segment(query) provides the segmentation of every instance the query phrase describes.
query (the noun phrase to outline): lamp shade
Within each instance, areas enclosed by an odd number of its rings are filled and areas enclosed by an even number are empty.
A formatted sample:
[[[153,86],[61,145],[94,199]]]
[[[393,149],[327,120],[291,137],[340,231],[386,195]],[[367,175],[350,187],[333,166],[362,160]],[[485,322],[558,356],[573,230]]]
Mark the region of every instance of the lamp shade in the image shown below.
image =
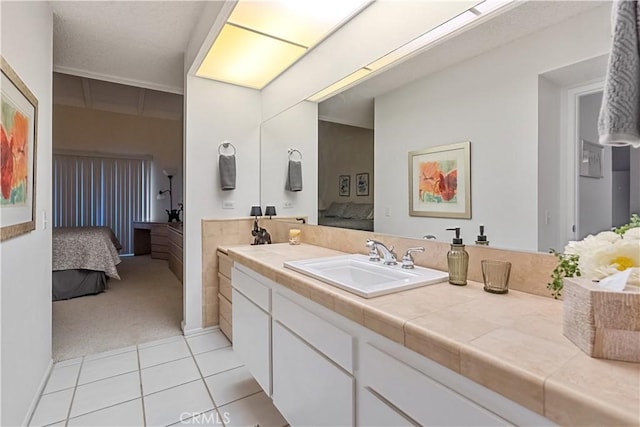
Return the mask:
[[[266,206],[265,213],[266,216],[276,216],[276,211],[275,206]]]
[[[250,216],[262,216],[262,210],[260,206],[252,206],[251,209]]]

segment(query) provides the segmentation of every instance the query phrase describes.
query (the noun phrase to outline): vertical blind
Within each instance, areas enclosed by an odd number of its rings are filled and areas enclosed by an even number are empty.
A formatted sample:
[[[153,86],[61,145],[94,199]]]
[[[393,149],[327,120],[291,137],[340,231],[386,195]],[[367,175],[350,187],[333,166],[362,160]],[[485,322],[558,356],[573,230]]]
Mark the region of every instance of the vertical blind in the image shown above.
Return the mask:
[[[53,227],[107,226],[112,229],[123,247],[121,254],[133,254],[133,236],[132,221],[148,221],[150,214],[150,159],[142,158],[119,158],[53,153]]]

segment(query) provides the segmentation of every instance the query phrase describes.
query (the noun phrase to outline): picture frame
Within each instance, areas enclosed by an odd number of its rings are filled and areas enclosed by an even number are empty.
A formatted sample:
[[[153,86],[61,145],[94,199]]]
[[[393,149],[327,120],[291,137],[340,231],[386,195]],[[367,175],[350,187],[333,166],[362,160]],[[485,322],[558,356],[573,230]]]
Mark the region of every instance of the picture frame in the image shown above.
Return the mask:
[[[360,173],[356,175],[356,196],[369,196],[369,173]]]
[[[602,145],[588,141],[584,139],[580,141],[580,157],[579,161],[580,167],[580,176],[599,179],[604,178],[603,162],[604,148]]]
[[[409,152],[408,157],[409,185],[409,215],[413,216],[470,219],[472,214],[471,207],[471,146],[470,140],[458,143],[437,146],[426,149]]]
[[[349,197],[350,195],[350,175],[340,175],[339,178],[339,196],[344,197]]]
[[[4,58],[0,56],[1,83],[0,88],[0,105],[2,113],[0,119],[0,241],[4,241],[35,230],[36,204],[36,186],[38,102],[36,97]]]

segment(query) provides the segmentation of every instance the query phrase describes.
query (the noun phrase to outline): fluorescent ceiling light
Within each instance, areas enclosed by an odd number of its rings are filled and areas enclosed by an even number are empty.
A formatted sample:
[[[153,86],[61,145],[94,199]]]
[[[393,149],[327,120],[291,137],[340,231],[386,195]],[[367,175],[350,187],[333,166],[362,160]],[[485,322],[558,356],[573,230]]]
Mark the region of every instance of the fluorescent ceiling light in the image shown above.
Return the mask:
[[[319,102],[330,97],[352,85],[355,81],[365,77],[369,77],[393,64],[396,64],[418,53],[428,46],[472,22],[493,12],[504,6],[513,2],[513,0],[486,0],[425,33],[421,36],[369,64],[365,67],[357,71],[336,83],[318,92],[306,99],[313,102]],[[358,79],[352,79],[355,74],[359,74]],[[363,74],[361,70],[367,70]]]
[[[261,89],[286,68],[305,53],[306,49],[302,47],[227,24],[226,23],[221,32],[195,75],[257,89]]]
[[[323,100],[330,95],[341,89],[346,88],[355,83],[372,72],[366,68],[361,68],[348,76],[330,86],[320,91],[308,98],[309,101],[315,102],[319,102]]]
[[[371,2],[371,0],[289,0],[270,1],[240,0],[197,71],[197,76],[257,89],[262,89],[313,47]]]

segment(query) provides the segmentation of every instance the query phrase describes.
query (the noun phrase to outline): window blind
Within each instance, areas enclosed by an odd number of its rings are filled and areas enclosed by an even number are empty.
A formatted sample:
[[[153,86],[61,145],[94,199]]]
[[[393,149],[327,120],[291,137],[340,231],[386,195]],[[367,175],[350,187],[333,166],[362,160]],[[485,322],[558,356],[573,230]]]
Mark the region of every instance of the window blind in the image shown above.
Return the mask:
[[[109,226],[113,230],[123,247],[121,254],[133,254],[133,236],[132,221],[148,221],[150,214],[150,159],[90,156],[69,154],[53,153],[53,227]]]

